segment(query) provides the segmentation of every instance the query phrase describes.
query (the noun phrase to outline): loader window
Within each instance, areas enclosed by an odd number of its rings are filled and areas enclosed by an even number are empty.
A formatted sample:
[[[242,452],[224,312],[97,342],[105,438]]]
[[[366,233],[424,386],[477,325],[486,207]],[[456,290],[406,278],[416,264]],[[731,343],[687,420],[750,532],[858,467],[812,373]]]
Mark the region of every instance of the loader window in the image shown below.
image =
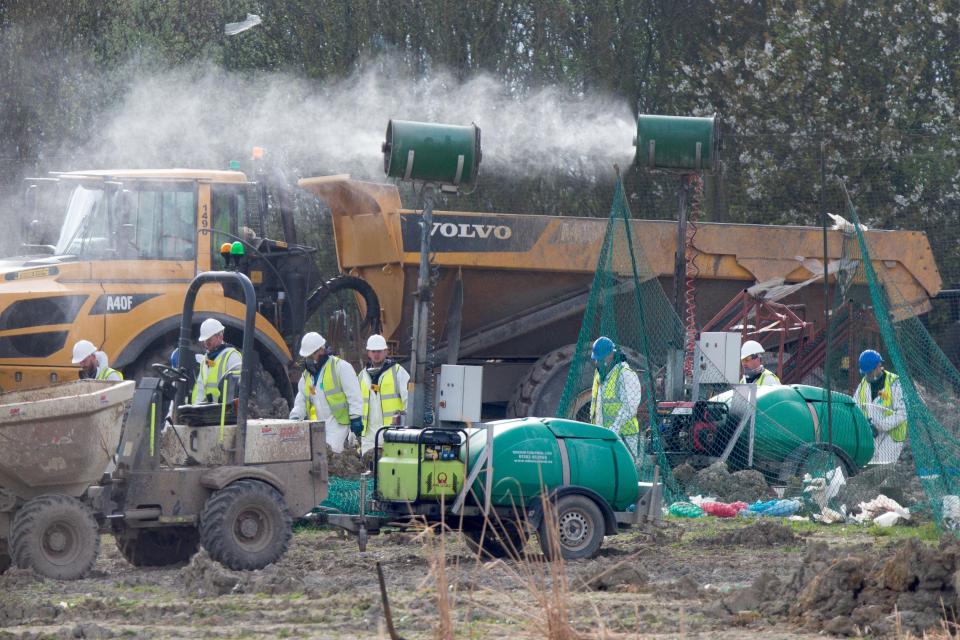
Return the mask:
[[[79,186],[74,190],[56,249],[57,256],[67,254],[96,259],[142,259],[193,260],[195,253],[195,197],[192,185],[143,185],[139,188],[124,188],[107,192],[102,189]]]
[[[193,260],[195,251],[194,232],[194,192],[192,186],[185,186],[182,190],[160,189],[145,189],[123,192],[118,208],[117,245],[118,255],[123,258],[179,260]]]

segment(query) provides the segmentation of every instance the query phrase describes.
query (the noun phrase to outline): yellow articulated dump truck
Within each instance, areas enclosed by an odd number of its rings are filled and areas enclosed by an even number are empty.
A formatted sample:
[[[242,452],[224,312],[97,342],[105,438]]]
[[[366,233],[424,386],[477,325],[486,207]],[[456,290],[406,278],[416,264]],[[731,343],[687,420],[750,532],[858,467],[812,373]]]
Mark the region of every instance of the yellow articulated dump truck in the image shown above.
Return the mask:
[[[37,188],[65,189],[67,202],[56,245],[29,245],[31,256],[0,260],[0,389],[6,391],[29,388],[77,378],[78,370],[71,363],[71,348],[78,339],[90,340],[108,354],[112,367],[122,369],[127,378],[138,378],[155,362],[168,362],[176,343],[184,295],[194,275],[209,270],[238,269],[249,275],[257,292],[256,345],[258,375],[253,388],[254,406],[263,415],[284,415],[293,391],[288,374],[292,345],[299,340],[305,322],[332,289],[351,285],[342,278],[323,283],[316,265],[316,248],[297,245],[292,211],[281,206],[279,214],[284,241],[263,238],[267,222],[266,193],[240,171],[176,170],[85,171],[56,174],[55,180],[43,179]],[[245,308],[239,292],[217,284],[203,289],[196,302],[196,322],[213,316],[225,323],[227,341],[240,345]]]
[[[607,219],[434,211],[431,233],[432,262],[439,273],[434,293],[434,330],[438,361],[444,362],[448,311],[458,273],[462,279],[463,303],[459,362],[484,365],[483,400],[492,415],[499,405],[509,415],[552,415],[560,399],[607,225]],[[420,244],[419,213],[403,208],[395,186],[353,180],[345,175],[301,179],[299,185],[323,199],[331,207],[338,260],[341,270],[371,284],[380,302],[384,335],[404,354],[409,352]],[[702,326],[745,288],[781,278],[786,284],[803,282],[815,275],[803,263],[822,262],[822,229],[811,227],[700,223],[696,238],[698,276],[696,306],[698,326]],[[876,266],[913,304],[913,310],[926,311],[942,285],[926,234],[912,231],[869,231],[867,235]],[[633,237],[666,291],[672,291],[677,232],[676,222],[634,220]],[[822,287],[804,287],[781,300],[816,324],[823,324]],[[841,258],[842,236],[833,232],[829,241],[830,260]]]

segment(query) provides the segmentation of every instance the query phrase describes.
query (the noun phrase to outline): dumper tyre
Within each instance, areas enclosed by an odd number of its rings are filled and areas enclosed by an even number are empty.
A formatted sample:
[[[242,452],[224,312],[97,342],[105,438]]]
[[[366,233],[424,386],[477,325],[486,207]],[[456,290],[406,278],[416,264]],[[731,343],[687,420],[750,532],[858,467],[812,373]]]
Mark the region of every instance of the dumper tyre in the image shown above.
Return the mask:
[[[239,480],[216,492],[208,499],[202,511],[200,525],[200,542],[213,559],[234,570],[252,570],[261,569],[278,560],[287,551],[292,535],[292,518],[281,494],[273,487],[261,481],[246,479]]]
[[[603,513],[597,504],[587,496],[576,494],[570,494],[559,497],[553,509],[546,513],[538,529],[538,537],[544,556],[551,560],[555,559],[558,551],[563,560],[591,558],[597,555],[603,542],[606,528]]]
[[[118,549],[130,564],[139,567],[159,567],[185,563],[195,554],[199,547],[199,533],[195,527],[161,527],[150,529],[128,528],[114,535]]]
[[[83,579],[93,567],[98,555],[100,542],[99,529],[93,510],[78,500],[68,496],[52,494],[38,497],[29,501],[17,512],[12,523],[10,543],[13,560],[19,568],[30,568],[48,578],[63,580]]]
[[[485,531],[482,524],[471,526],[464,525],[462,532],[468,548],[474,553],[485,559],[492,559],[509,558],[518,560],[523,557],[523,550],[529,539],[529,535],[524,524],[513,519],[502,519],[498,521],[488,521]]]
[[[571,366],[575,358],[577,345],[571,344],[554,350],[541,357],[527,372],[516,386],[507,407],[507,417],[529,417],[556,416]],[[589,409],[590,395],[594,373],[593,366],[584,366],[580,373],[577,395],[572,401],[572,413],[569,417],[590,423]],[[636,371],[645,368],[645,357],[630,348],[621,347],[630,367]]]
[[[10,567],[12,563],[12,559],[8,553],[4,552],[0,552],[0,575],[6,572]]]
[[[314,290],[309,296],[306,302],[305,316],[308,321],[320,308],[328,297],[342,291],[354,291],[364,300],[365,313],[361,328],[365,334],[380,333],[381,329],[381,309],[378,297],[373,287],[360,277],[344,274],[340,274],[331,278]]]

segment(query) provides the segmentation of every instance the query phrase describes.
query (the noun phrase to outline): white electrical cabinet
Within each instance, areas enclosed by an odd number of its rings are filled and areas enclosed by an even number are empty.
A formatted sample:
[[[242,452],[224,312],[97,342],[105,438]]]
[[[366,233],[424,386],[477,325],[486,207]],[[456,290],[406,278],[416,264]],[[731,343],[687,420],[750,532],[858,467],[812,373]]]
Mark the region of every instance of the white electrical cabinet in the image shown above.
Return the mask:
[[[695,361],[698,382],[702,384],[714,384],[718,383],[731,384],[737,383],[740,378],[740,362],[741,334],[737,332],[705,332],[700,335],[697,345]]]
[[[481,413],[482,372],[483,368],[479,366],[450,365],[444,364],[441,368],[437,393],[438,418],[442,421],[459,422],[479,422]]]

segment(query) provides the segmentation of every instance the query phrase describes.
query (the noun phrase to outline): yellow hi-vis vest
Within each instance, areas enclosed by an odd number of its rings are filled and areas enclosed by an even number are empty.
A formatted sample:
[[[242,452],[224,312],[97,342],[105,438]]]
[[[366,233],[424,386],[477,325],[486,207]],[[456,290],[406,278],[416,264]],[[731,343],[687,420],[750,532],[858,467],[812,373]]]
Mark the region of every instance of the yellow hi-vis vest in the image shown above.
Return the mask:
[[[332,414],[339,424],[346,425],[350,423],[348,405],[346,395],[343,389],[337,367],[337,363],[341,360],[335,356],[330,356],[321,373],[321,388]],[[303,374],[306,413],[310,421],[317,421],[317,412],[312,400],[315,390],[313,377],[308,370],[304,370]]]
[[[98,373],[95,379],[99,381],[103,381],[108,379],[112,374],[116,373],[119,377],[121,381],[124,380],[122,373],[116,370],[109,367],[103,367]]]
[[[361,394],[363,401],[363,410],[362,414],[363,428],[361,437],[367,435],[367,429],[370,403],[369,399],[371,390],[378,392],[379,396],[384,425],[388,425],[394,416],[402,412],[404,408],[402,397],[397,388],[397,371],[400,365],[395,363],[380,375],[379,384],[371,385],[368,382],[370,378],[361,374],[360,379]]]
[[[630,367],[625,363],[620,363],[612,370],[603,383],[602,392],[599,396],[603,426],[610,429],[614,419],[620,410],[622,403],[618,394],[618,385],[622,371]],[[591,417],[594,415],[598,400],[598,394],[601,390],[599,371],[594,374],[591,399]],[[631,419],[624,424],[619,435],[626,436],[639,434],[639,423],[635,414]]]
[[[758,386],[765,386],[766,381],[770,379],[776,380],[777,385],[782,384],[777,376],[766,368],[765,367],[761,374],[752,382]],[[743,375],[740,380],[740,384],[747,384],[745,375]]]
[[[885,379],[883,388],[880,393],[880,401],[878,404],[884,408],[884,415],[889,416],[893,414],[892,403],[893,401],[891,388],[893,383],[898,379],[898,376],[892,372],[884,371]],[[890,438],[896,442],[905,442],[907,434],[907,421],[905,420],[889,431]],[[869,381],[863,377],[857,391],[859,404],[862,408],[871,402],[868,398]]]
[[[225,373],[239,378],[240,371],[225,372],[228,360],[231,355],[239,352],[234,347],[226,347],[214,359],[212,366],[208,364],[210,359],[204,359],[201,364],[198,376],[192,393],[191,402],[195,404],[205,402],[206,397],[210,395],[215,403],[220,401],[221,391],[219,384]]]

